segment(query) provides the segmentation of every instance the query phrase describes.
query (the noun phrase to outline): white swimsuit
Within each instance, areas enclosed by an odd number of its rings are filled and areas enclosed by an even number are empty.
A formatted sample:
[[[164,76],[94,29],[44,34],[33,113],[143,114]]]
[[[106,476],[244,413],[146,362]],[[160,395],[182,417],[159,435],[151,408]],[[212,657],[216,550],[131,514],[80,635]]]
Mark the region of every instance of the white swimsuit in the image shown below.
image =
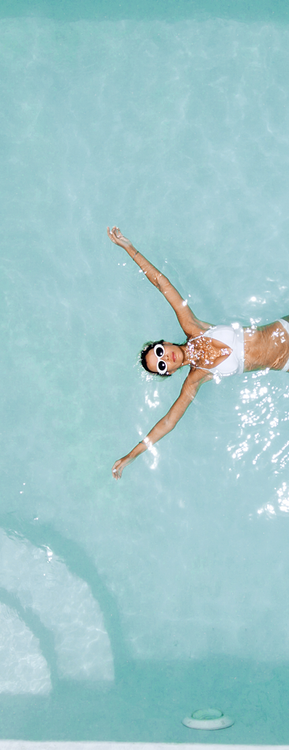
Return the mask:
[[[193,367],[210,372],[215,376],[220,377],[228,376],[236,374],[242,374],[244,371],[244,329],[237,323],[230,325],[224,325],[214,326],[198,336],[190,339],[187,344],[189,350],[192,357],[191,363]],[[222,363],[215,367],[210,368],[202,367],[195,365],[193,360],[194,352],[194,341],[202,336],[211,338],[212,340],[216,340],[231,348],[232,352]]]

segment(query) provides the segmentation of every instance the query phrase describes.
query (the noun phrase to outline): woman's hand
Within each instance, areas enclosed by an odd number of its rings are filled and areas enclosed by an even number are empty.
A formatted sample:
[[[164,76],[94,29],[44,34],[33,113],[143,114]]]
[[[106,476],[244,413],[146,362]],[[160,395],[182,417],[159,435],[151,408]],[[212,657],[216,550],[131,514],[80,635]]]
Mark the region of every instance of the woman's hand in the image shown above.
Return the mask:
[[[114,226],[111,230],[108,226],[107,228],[107,232],[108,236],[113,243],[118,245],[127,250],[130,247],[132,247],[132,243],[126,238],[124,237],[118,227]]]
[[[128,454],[128,455],[120,459],[115,462],[112,468],[112,474],[113,476],[116,480],[121,478],[122,474],[124,468],[131,463],[134,459]]]

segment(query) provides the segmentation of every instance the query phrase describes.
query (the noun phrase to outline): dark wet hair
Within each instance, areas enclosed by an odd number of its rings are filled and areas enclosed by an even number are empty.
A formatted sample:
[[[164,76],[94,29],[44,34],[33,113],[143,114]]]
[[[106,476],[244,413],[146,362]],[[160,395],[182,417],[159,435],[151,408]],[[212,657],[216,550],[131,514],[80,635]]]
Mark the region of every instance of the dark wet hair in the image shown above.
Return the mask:
[[[162,377],[166,377],[171,376],[171,373],[168,373],[167,371],[163,374],[157,371],[157,372],[152,371],[148,368],[147,364],[146,359],[147,354],[158,344],[164,345],[164,340],[159,340],[157,341],[151,342],[147,342],[144,346],[140,353],[140,360],[141,364],[145,370],[151,374],[156,375]]]

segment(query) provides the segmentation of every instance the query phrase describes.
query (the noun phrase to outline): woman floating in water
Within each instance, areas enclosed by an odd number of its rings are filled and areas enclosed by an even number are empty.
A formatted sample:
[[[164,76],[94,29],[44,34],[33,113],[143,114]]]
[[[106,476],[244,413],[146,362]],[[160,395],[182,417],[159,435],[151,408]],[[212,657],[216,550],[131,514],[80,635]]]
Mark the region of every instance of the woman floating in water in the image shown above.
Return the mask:
[[[183,415],[202,384],[209,380],[256,370],[268,369],[289,371],[289,316],[262,327],[243,327],[238,324],[213,326],[197,319],[186,302],[165,276],[150,263],[121,233],[117,226],[107,230],[110,240],[123,248],[145,274],[151,283],[159,289],[173,308],[186,337],[186,343],[178,345],[161,340],[147,345],[141,353],[141,362],[146,371],[164,377],[170,376],[177,370],[185,366],[189,366],[189,372],[184,382],[179,396],[165,416],[158,422],[144,439],[140,442],[125,456],[115,462],[112,471],[116,480],[121,477],[123,469],[142,453],[172,430]]]

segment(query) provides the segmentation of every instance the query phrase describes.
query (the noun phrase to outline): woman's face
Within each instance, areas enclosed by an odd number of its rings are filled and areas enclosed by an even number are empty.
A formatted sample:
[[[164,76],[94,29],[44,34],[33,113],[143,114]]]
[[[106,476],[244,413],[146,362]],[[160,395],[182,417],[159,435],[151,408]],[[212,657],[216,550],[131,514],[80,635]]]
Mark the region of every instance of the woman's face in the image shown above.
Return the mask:
[[[153,349],[150,350],[146,356],[146,362],[148,367],[151,372],[156,373],[159,371],[157,365],[160,360],[166,363],[167,367],[167,372],[170,374],[174,373],[177,369],[182,366],[184,358],[184,354],[182,348],[176,344],[172,344],[168,342],[163,343],[164,352],[160,358],[157,357]]]

